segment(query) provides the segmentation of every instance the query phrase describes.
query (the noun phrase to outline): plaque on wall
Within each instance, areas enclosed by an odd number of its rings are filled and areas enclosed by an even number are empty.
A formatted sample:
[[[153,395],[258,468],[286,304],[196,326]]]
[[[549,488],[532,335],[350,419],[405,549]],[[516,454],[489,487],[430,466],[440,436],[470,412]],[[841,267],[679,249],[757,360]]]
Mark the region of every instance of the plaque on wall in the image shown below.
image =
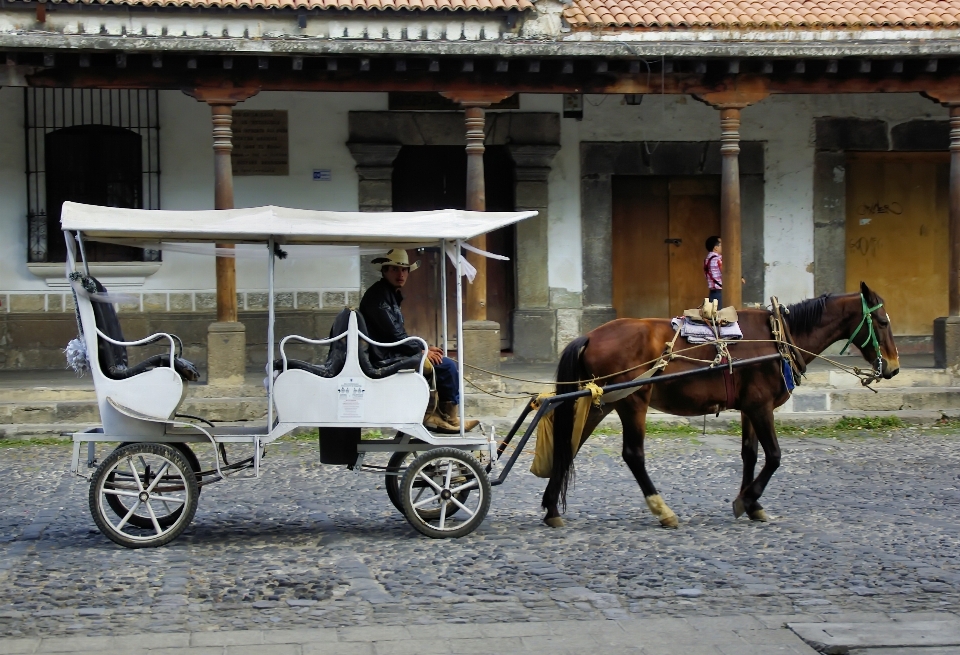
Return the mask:
[[[231,159],[234,176],[285,176],[289,174],[288,117],[287,110],[234,110],[233,115],[233,149]]]

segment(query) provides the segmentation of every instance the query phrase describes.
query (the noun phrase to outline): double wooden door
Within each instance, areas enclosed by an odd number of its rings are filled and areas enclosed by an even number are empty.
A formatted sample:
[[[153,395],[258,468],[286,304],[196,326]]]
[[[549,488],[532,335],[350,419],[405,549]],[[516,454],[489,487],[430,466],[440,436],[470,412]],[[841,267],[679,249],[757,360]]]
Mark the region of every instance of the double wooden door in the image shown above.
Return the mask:
[[[949,241],[948,236],[949,199],[949,153],[853,153],[848,155],[846,209],[846,291],[858,291],[860,281],[864,281],[884,298],[895,333],[899,335],[932,335],[934,318],[948,314]]]
[[[466,207],[466,154],[463,146],[403,146],[395,161],[392,182],[393,211],[416,211]],[[431,344],[440,344],[441,302],[439,272],[441,258],[437,248],[409,254],[421,261],[421,267],[410,275],[404,289],[403,312],[408,333],[424,338]],[[487,318],[500,324],[501,349],[508,350],[512,344],[512,313],[515,308],[515,228],[511,226],[487,234],[487,251],[510,257],[510,261],[487,259]],[[505,146],[488,146],[484,156],[486,206],[488,211],[514,211],[514,164]],[[445,259],[448,312],[448,334],[452,345],[456,337],[456,282],[453,266]],[[464,278],[465,289],[469,282]]]
[[[685,309],[699,306],[708,293],[703,269],[706,239],[720,233],[720,176],[614,176],[613,181],[613,237],[612,241],[613,277],[613,303],[619,317],[667,317],[679,315]]]

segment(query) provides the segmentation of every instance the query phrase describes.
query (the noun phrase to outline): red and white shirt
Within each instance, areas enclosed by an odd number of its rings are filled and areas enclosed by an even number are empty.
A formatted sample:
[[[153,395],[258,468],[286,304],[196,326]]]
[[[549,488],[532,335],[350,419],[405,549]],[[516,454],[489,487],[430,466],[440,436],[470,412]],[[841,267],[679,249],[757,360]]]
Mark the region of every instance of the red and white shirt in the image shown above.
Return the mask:
[[[714,252],[710,252],[705,259],[704,264],[704,272],[709,290],[722,290],[722,256],[718,253]]]

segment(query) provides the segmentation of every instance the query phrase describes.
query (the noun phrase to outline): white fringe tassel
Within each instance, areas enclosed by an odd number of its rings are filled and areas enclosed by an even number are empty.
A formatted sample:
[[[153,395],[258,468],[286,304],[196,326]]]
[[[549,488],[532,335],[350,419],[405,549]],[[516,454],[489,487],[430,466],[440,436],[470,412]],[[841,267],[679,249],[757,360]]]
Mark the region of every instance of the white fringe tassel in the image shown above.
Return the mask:
[[[64,351],[67,361],[68,367],[74,370],[79,376],[83,376],[89,369],[89,363],[87,353],[86,345],[83,339],[78,337],[70,341]]]

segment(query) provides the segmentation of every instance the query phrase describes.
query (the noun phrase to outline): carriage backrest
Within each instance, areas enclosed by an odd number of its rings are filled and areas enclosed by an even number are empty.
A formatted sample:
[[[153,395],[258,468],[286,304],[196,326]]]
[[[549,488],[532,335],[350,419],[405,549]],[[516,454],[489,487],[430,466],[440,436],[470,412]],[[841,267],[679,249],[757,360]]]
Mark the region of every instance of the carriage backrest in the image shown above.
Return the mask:
[[[96,328],[113,340],[124,341],[123,332],[114,305],[110,302],[101,302],[86,298],[82,300],[89,302]],[[126,347],[111,343],[101,338],[95,332],[91,335],[97,344],[99,367],[102,373],[109,377],[112,371],[122,370],[128,366],[128,356]],[[106,294],[107,290],[97,279],[91,276],[81,276],[79,283],[89,293]],[[80,311],[81,300],[74,291],[76,309],[78,321],[82,322],[82,315]]]

